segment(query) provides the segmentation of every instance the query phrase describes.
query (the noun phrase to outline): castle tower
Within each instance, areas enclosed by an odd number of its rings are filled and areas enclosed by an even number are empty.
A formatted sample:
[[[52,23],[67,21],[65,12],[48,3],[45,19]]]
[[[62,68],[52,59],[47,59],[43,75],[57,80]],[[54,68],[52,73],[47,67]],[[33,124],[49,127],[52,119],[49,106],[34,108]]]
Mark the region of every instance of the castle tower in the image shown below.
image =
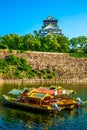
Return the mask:
[[[51,16],[49,16],[49,17],[43,20],[43,24],[44,24],[42,28],[39,32],[41,36],[45,36],[51,34],[63,35],[62,32],[62,30],[60,30],[58,24],[58,20],[57,20]]]

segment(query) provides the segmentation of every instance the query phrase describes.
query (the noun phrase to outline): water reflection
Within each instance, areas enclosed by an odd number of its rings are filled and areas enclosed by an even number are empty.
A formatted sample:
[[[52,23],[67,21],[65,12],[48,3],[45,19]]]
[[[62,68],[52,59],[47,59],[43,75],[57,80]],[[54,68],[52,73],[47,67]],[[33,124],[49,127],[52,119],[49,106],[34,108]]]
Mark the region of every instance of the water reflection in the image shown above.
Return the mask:
[[[0,110],[2,114],[1,117],[3,118],[1,119],[0,126],[4,125],[3,126],[3,128],[14,129],[14,127],[19,128],[20,125],[20,129],[29,129],[27,128],[32,129],[36,128],[36,127],[41,129],[41,128],[43,129],[44,127],[44,129],[48,127],[50,125],[51,127],[52,121],[53,118],[54,120],[56,115],[52,115],[48,114],[50,115],[46,114],[47,115],[41,114],[43,115],[35,113],[31,113],[19,110],[15,110],[7,107],[8,108],[3,107],[2,106]]]
[[[65,129],[66,129],[66,125],[68,128],[68,124],[71,128],[73,125],[73,123],[77,122],[79,118],[80,121],[80,116],[83,115],[83,111],[81,107],[79,110],[63,111],[57,115],[56,114],[52,115],[54,114],[45,114],[47,115],[43,114],[31,113],[19,110],[12,109],[7,107],[8,108],[3,107],[2,106],[0,110],[2,114],[1,116],[2,118],[0,122],[0,126],[4,125],[3,126],[3,128],[8,128],[8,130],[12,129],[13,130],[17,129],[17,128],[21,130],[30,130],[28,129],[35,130],[33,129],[38,130],[56,130],[60,128]]]

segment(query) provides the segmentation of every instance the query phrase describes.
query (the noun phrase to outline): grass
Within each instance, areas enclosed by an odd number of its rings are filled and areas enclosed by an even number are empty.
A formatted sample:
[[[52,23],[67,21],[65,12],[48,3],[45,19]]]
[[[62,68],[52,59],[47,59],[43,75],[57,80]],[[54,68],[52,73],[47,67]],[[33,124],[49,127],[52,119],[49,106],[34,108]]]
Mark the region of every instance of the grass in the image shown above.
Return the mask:
[[[87,54],[77,53],[69,53],[70,56],[77,58],[87,58]]]

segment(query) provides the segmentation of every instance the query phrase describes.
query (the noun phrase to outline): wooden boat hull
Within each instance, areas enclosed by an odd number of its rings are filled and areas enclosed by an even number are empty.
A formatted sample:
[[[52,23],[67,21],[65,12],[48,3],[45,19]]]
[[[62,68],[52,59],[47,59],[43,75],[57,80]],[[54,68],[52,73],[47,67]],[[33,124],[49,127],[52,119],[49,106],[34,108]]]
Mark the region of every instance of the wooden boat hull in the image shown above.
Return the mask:
[[[65,107],[65,109],[71,109],[76,108],[77,102],[75,100],[71,100],[68,102],[69,101],[63,102],[59,102],[56,104],[60,107]]]
[[[58,113],[59,111],[54,109],[52,106],[51,108],[48,106],[44,106],[46,105],[42,106],[32,104],[22,103],[18,102],[15,100],[9,100],[11,99],[7,97],[9,96],[3,95],[2,98],[4,104],[7,105],[11,106],[17,108],[15,107],[20,108],[24,110],[33,111],[41,112],[50,113]]]
[[[59,107],[65,107],[65,109],[71,109],[76,108],[76,104],[62,104],[64,105],[59,105]]]

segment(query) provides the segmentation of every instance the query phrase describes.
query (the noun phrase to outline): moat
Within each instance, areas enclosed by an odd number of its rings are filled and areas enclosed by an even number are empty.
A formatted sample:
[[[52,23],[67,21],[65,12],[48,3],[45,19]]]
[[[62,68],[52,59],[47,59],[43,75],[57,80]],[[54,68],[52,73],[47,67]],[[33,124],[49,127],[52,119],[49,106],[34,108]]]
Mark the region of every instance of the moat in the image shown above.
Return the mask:
[[[5,106],[3,106],[1,98],[3,94],[7,94],[7,92],[14,88],[32,87],[35,87],[44,86],[43,84],[31,85],[26,84],[28,85],[21,84],[23,85],[18,85],[14,84],[14,85],[9,84],[5,84],[1,85],[0,83],[0,129],[3,130],[14,130],[18,129],[23,130],[60,130],[58,129],[65,130],[86,130],[87,128],[87,104],[86,104],[82,107],[81,107],[77,110],[65,110],[56,115],[57,114],[43,114],[35,113],[27,111],[21,110],[22,109],[17,109]],[[80,97],[83,101],[87,100],[87,84],[57,84],[63,86],[65,88],[72,89],[76,91],[77,93],[73,96],[77,97]],[[46,86],[50,86],[47,84],[44,85]]]

